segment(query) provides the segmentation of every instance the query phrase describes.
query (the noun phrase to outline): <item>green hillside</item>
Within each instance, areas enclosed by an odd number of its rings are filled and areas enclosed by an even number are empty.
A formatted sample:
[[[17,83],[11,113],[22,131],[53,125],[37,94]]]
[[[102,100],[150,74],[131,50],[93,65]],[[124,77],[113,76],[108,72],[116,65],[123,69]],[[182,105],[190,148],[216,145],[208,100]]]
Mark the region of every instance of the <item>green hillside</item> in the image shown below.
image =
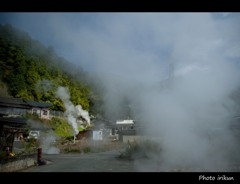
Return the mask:
[[[5,91],[1,95],[6,97],[6,88],[7,90],[8,96],[43,102],[48,102],[53,104],[53,110],[64,110],[64,106],[60,99],[56,98],[55,93],[57,87],[61,86],[68,87],[71,95],[72,102],[76,105],[81,104],[85,110],[90,110],[90,104],[94,104],[91,100],[92,92],[85,82],[83,82],[86,75],[83,70],[79,67],[74,66],[64,59],[56,55],[53,48],[49,47],[46,47],[38,41],[33,39],[26,33],[17,29],[10,25],[0,25],[0,73],[1,91]]]

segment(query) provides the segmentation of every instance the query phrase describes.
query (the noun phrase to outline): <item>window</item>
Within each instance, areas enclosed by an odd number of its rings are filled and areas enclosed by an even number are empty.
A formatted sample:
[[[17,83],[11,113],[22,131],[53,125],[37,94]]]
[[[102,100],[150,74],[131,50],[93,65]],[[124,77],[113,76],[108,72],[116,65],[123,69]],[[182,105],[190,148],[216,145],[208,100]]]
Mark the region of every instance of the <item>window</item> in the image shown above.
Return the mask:
[[[37,109],[34,109],[32,110],[33,114],[37,114]]]
[[[43,110],[43,115],[47,116],[48,115],[48,111],[47,110]]]

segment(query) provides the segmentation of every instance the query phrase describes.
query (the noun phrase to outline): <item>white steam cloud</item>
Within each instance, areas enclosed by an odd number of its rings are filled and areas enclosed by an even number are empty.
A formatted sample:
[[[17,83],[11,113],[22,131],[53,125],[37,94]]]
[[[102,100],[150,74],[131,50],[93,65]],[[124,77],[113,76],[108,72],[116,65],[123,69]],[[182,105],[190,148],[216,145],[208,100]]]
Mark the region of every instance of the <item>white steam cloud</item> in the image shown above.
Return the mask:
[[[27,123],[30,128],[30,131],[38,131],[39,133],[39,137],[37,137],[37,141],[39,142],[39,145],[42,149],[43,153],[48,154],[59,154],[60,152],[59,148],[57,148],[54,144],[58,139],[58,138],[52,130],[47,127],[47,126],[40,122],[35,120],[28,120]]]
[[[58,154],[60,153],[60,149],[55,146],[54,145],[58,139],[54,134],[52,131],[48,131],[48,133],[41,135],[40,140],[40,147],[42,148],[42,152],[46,154]]]
[[[229,163],[240,161],[239,154],[239,143],[228,127],[228,122],[231,117],[240,114],[237,102],[229,96],[240,87],[240,48],[240,23],[240,13],[225,14],[213,13],[132,13],[90,13],[54,14],[18,15],[18,24],[22,21],[23,28],[33,25],[32,29],[45,26],[33,26],[37,16],[48,26],[50,34],[44,34],[44,40],[49,40],[45,37],[54,34],[54,38],[49,39],[55,43],[57,52],[63,54],[72,60],[79,63],[90,70],[99,72],[100,85],[106,88],[104,99],[106,116],[115,120],[121,112],[121,100],[124,96],[130,101],[131,110],[135,112],[135,119],[145,123],[145,133],[151,136],[159,135],[159,143],[162,148],[162,153],[155,156],[149,164],[136,163],[136,167],[145,171],[150,170],[159,163],[160,171],[170,171],[175,168],[185,170],[197,168],[201,171],[227,171]],[[59,87],[58,92],[66,107],[69,121],[75,128],[76,124],[76,117],[70,113],[75,111],[75,107],[69,101],[69,95],[64,88]],[[37,35],[36,29],[33,35]]]
[[[235,137],[231,133],[228,125],[230,118],[235,115],[234,102],[230,98],[231,93],[239,87],[239,75],[237,69],[230,64],[218,62],[220,64],[214,65],[210,60],[203,68],[193,67],[187,63],[180,72],[176,71],[177,75],[169,81],[169,87],[161,90],[151,89],[146,93],[143,93],[140,99],[142,103],[142,110],[145,116],[143,119],[148,125],[147,132],[153,136],[159,135],[159,139],[163,150],[162,154],[157,158],[162,160],[160,167],[164,171],[169,171],[174,168],[186,170],[199,168],[206,171],[223,171],[226,169],[223,165],[234,160],[237,155],[237,150],[238,144]]]
[[[77,118],[82,117],[90,126],[90,119],[89,114],[87,111],[83,110],[81,105],[74,106],[70,99],[70,94],[68,88],[62,87],[58,87],[57,91],[56,92],[57,97],[59,97],[63,102],[66,110],[64,113],[65,117],[66,117],[68,122],[72,127],[74,131],[74,135],[77,135],[79,132],[78,128],[78,124],[83,124],[83,122]]]
[[[100,20],[105,29],[101,29],[97,32],[85,28],[73,39],[82,39],[88,44],[82,45],[76,42],[76,48],[84,52],[91,49],[91,55],[86,56],[94,61],[99,71],[109,73],[102,77],[102,83],[107,89],[105,98],[106,114],[109,118],[121,112],[121,98],[125,95],[130,101],[132,110],[138,112],[136,119],[142,121],[146,126],[145,133],[151,137],[159,136],[159,143],[163,150],[161,154],[153,158],[144,171],[150,170],[155,163],[159,163],[160,171],[170,171],[175,168],[183,170],[218,171],[224,171],[228,169],[226,165],[238,159],[238,144],[228,127],[229,119],[237,113],[234,102],[230,97],[232,93],[240,87],[240,77],[239,66],[231,59],[237,56],[229,57],[229,48],[235,48],[240,45],[240,39],[235,40],[230,32],[234,33],[240,29],[232,30],[221,29],[227,24],[209,14],[120,14],[107,18],[103,16]],[[139,169],[144,167],[139,164],[135,164]],[[161,88],[162,83],[168,84]],[[234,40],[233,45],[228,40]]]
[[[35,87],[36,87],[37,90],[42,93],[45,94],[51,90],[52,90],[54,86],[52,82],[50,80],[44,79],[42,80],[37,82]]]

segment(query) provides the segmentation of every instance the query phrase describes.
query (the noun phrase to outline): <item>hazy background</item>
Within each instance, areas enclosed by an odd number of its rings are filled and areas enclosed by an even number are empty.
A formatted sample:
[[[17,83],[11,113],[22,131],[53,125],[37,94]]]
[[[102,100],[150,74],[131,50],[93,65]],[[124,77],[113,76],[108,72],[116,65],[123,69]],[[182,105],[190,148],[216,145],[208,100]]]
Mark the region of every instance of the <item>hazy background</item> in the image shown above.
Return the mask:
[[[0,13],[0,23],[9,23],[29,33],[33,38],[38,40],[47,46],[53,46],[57,54],[64,57],[70,62],[81,65],[83,69],[98,76],[99,84],[104,87],[105,116],[114,121],[119,118],[128,118],[119,116],[124,109],[129,108],[134,118],[145,124],[145,133],[157,138],[163,149],[162,154],[153,157],[153,162],[149,164],[149,169],[153,163],[161,162],[162,170],[170,170],[174,168],[185,168],[198,167],[203,169],[224,171],[228,169],[221,166],[226,162],[239,161],[238,151],[239,143],[237,137],[233,135],[228,126],[228,119],[239,114],[239,107],[231,97],[232,93],[240,87],[240,67],[239,63],[240,55],[240,13],[234,13],[101,13]],[[140,171],[147,170],[148,166],[135,163]],[[123,101],[127,102],[128,106],[122,108]]]

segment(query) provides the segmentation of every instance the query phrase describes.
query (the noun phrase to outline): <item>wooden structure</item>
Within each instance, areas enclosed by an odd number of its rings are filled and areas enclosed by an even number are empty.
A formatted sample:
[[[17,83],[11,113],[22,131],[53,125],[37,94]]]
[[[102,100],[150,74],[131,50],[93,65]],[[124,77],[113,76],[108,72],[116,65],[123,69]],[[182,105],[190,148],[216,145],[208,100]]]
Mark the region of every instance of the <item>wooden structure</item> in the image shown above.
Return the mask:
[[[21,133],[25,133],[27,129],[26,124],[27,126],[26,119],[22,118],[20,118],[6,117],[1,114],[0,119],[0,149],[1,151],[6,150],[7,146],[9,149],[11,153],[11,150],[12,152],[15,135],[16,134]]]
[[[0,97],[0,113],[2,113],[7,114],[12,116],[16,116],[28,113],[35,114],[37,114],[40,118],[45,119],[49,119],[50,117],[50,112],[49,108],[52,107],[52,104],[43,102],[38,102],[27,100],[22,99],[18,98],[10,98]]]

